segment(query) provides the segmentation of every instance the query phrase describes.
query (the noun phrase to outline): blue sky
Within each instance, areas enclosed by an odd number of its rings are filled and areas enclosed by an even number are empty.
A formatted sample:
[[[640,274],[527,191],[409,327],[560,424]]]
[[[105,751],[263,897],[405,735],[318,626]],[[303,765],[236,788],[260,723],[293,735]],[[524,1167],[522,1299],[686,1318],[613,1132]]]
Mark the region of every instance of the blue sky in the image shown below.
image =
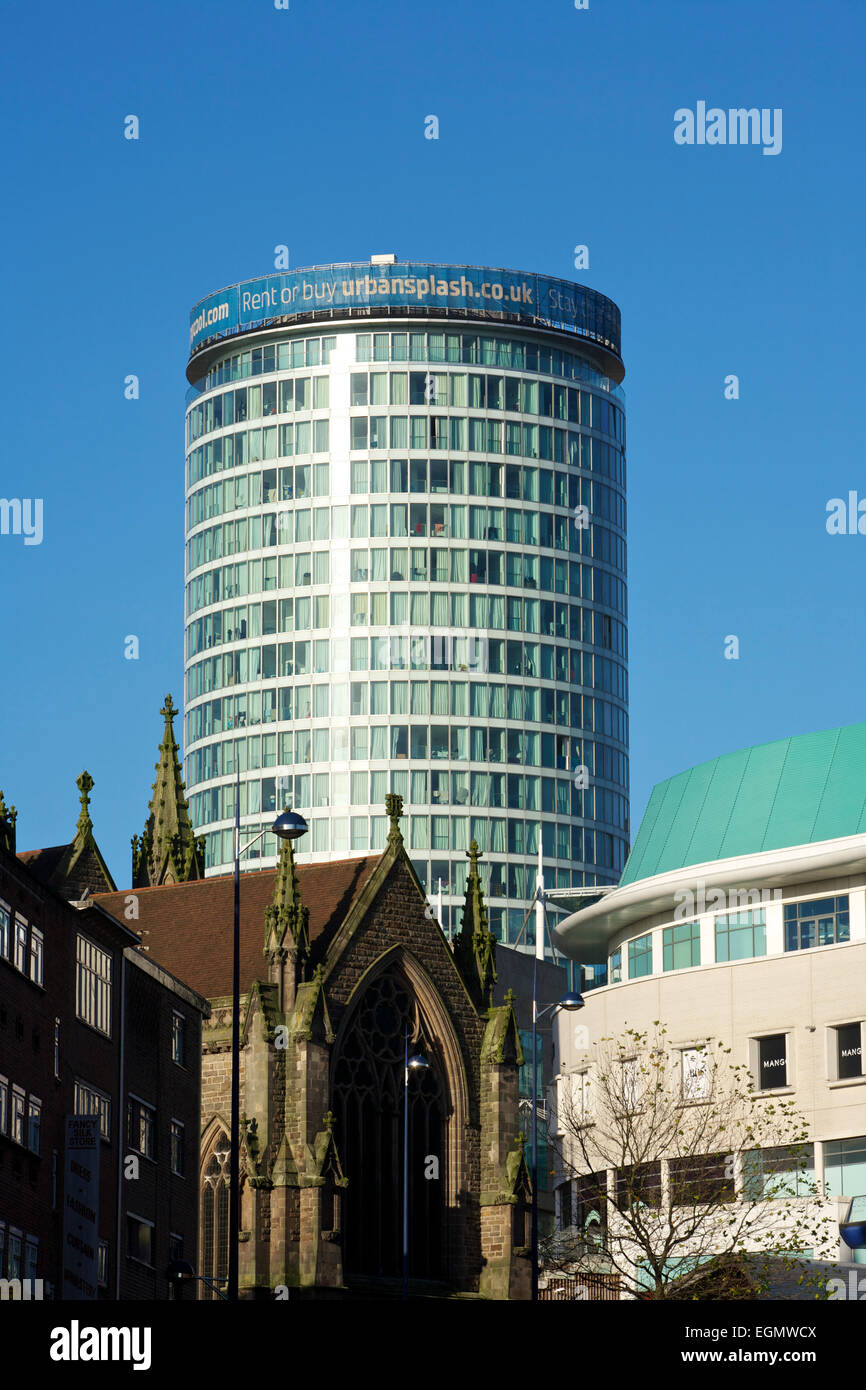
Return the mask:
[[[190,305],[221,285],[272,270],[275,245],[288,244],[293,268],[394,250],[401,258],[501,265],[583,280],[622,308],[628,418],[632,817],[635,830],[653,783],[703,759],[747,744],[863,719],[863,537],[826,534],[827,500],[865,487],[862,407],[862,77],[866,8],[859,0],[592,0],[586,12],[566,0],[411,8],[388,0],[371,7],[293,0],[287,12],[263,1],[63,7],[38,1],[9,14],[0,69],[5,203],[2,496],[44,498],[43,544],[1,535],[3,692],[0,708],[0,787],[19,808],[19,849],[68,841],[78,812],[74,779],[85,765],[95,778],[93,811],[98,839],[120,886],[129,883],[129,838],[145,821],[166,691],[182,703],[184,374]],[[783,151],[674,144],[674,110],[697,105],[783,109]],[[123,660],[123,638],[139,635],[141,659]],[[124,116],[140,117],[140,141],[123,139]],[[126,374],[140,376],[140,400],[123,399]],[[574,245],[589,246],[589,270],[573,270]],[[724,400],[726,374],[740,377],[740,400]],[[723,659],[726,635],[740,637],[740,660]],[[439,116],[439,141],[424,140],[426,115]]]

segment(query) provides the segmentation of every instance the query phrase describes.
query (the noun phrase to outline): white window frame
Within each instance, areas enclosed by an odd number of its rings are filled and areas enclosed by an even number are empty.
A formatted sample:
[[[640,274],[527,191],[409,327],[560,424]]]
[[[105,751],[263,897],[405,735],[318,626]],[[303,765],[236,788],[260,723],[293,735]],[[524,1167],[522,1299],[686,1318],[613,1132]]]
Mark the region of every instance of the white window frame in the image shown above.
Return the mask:
[[[113,960],[110,953],[79,931],[76,941],[76,1017],[105,1036],[111,1037],[111,1019],[113,972]]]
[[[173,1063],[183,1068],[186,1066],[186,1016],[178,1010],[172,1010],[171,1050]],[[176,1041],[179,1037],[180,1045],[178,1050],[176,1047]],[[179,1050],[180,1056],[176,1055]]]
[[[27,1131],[26,1136],[27,1142],[26,1147],[33,1153],[37,1155],[41,1153],[41,1132],[42,1104],[41,1099],[37,1096],[30,1094],[27,1101]],[[36,1123],[35,1128],[36,1147],[32,1143],[34,1118]]]
[[[11,927],[12,915],[11,906],[0,898],[0,959],[11,960]]]
[[[185,1177],[186,1152],[185,1123],[172,1116],[170,1120],[169,1143],[169,1162],[170,1170],[175,1176]],[[174,1148],[175,1126],[180,1132],[181,1158],[181,1168],[174,1167]]]
[[[30,936],[30,950],[29,954],[30,974],[30,979],[40,987],[44,987],[44,936],[41,930],[31,925]]]
[[[749,1065],[756,1095],[769,1095],[779,1092],[793,1090],[795,1086],[793,1073],[794,1063],[791,1044],[791,1030],[786,1028],[779,1028],[753,1035],[749,1040]],[[760,1044],[767,1039],[779,1036],[785,1038],[785,1082],[779,1086],[765,1088],[761,1086]]]
[[[152,1162],[156,1162],[157,1134],[157,1111],[156,1106],[133,1093],[129,1093],[127,1103],[127,1144],[132,1151]],[[150,1125],[148,1130],[151,1152],[138,1147],[141,1135],[140,1129],[142,1113],[146,1111],[150,1117]],[[137,1122],[133,1133],[132,1119],[134,1114]]]
[[[838,1021],[827,1025],[827,1074],[828,1080],[839,1085],[857,1084],[866,1079],[866,1020],[852,1019]],[[854,1026],[859,1024],[860,1032],[860,1074],[843,1079],[839,1074],[839,1050],[838,1033],[841,1028]]]
[[[635,1113],[639,1107],[639,1061],[637,1057],[622,1059],[621,1064],[622,1071],[622,1097],[628,1113]]]
[[[698,1046],[680,1047],[681,1085],[681,1101],[685,1104],[699,1104],[709,1101],[711,1080],[710,1073],[710,1059],[708,1049]]]
[[[16,912],[15,917],[14,946],[14,967],[26,976],[29,958],[28,945],[28,921]]]
[[[77,1076],[74,1080],[74,1114],[97,1115],[100,1122],[99,1127],[100,1137],[106,1141],[110,1141],[111,1135],[111,1097],[96,1087]],[[84,1099],[87,1103],[87,1109],[81,1109],[79,1103]]]
[[[12,1098],[10,1136],[14,1142],[26,1148],[26,1120],[27,1110],[25,1089],[13,1083],[12,1088]]]

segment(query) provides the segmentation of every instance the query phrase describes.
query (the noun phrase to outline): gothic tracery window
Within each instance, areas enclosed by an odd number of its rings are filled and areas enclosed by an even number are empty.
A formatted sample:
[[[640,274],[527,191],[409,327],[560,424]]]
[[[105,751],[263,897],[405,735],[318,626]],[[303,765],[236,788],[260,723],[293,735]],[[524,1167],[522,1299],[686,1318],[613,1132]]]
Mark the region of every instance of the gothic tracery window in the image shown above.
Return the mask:
[[[402,975],[392,971],[377,978],[365,992],[341,1047],[334,1074],[334,1108],[338,1119],[337,1138],[348,1184],[344,1210],[344,1267],[349,1274],[398,1277],[402,1265],[404,1038],[408,1026],[409,1054],[423,1052],[431,1066],[409,1076],[409,1143],[410,1271],[413,1277],[434,1278],[442,1276],[443,1112],[443,1092],[435,1051],[426,1033],[416,1001]]]
[[[230,1143],[228,1137],[223,1131],[219,1136],[202,1175],[201,1206],[201,1275],[217,1282],[226,1281],[228,1274],[229,1179]],[[217,1299],[217,1293],[203,1284],[200,1295],[204,1299]]]

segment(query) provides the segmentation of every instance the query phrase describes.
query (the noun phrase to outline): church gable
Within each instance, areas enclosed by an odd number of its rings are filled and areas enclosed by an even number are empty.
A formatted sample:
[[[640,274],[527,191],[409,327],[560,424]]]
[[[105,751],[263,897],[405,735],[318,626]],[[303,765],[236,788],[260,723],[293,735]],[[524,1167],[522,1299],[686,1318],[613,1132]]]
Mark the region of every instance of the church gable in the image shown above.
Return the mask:
[[[420,882],[408,857],[399,827],[403,799],[393,794],[385,803],[391,819],[391,827],[385,852],[342,925],[331,940],[322,961],[329,999],[345,1004],[374,963],[395,947],[402,947],[416,957],[450,1008],[476,1020],[475,1009],[440,926],[433,916]]]

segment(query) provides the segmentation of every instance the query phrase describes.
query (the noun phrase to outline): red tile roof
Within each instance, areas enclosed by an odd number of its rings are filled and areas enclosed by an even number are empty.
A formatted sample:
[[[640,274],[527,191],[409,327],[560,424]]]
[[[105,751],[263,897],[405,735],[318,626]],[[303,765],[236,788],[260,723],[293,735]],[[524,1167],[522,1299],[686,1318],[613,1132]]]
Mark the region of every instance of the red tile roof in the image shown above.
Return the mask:
[[[233,876],[229,875],[183,883],[94,895],[94,901],[127,926],[142,932],[142,941],[151,959],[208,999],[231,994],[232,987]],[[301,897],[309,912],[310,939],[323,947],[343,921],[381,858],[377,855],[338,861],[297,866]],[[254,978],[263,979],[266,973],[264,957],[265,908],[272,902],[276,868],[240,874],[241,990],[245,992]],[[131,895],[138,899],[138,920],[129,920],[124,914]]]
[[[24,864],[43,882],[48,883],[51,877],[69,848],[69,844],[60,846],[48,847],[27,851],[18,852],[16,857]]]

